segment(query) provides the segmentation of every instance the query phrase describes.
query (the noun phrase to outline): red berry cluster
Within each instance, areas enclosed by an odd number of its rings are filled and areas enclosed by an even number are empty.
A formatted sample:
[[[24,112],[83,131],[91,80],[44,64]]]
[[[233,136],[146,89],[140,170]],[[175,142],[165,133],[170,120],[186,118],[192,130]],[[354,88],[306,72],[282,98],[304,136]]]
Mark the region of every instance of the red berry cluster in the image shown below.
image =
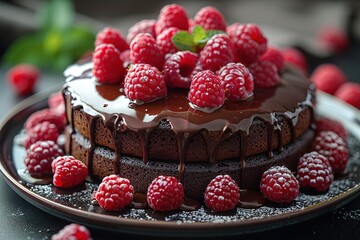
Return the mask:
[[[258,26],[254,24],[233,24],[228,27],[221,12],[213,7],[204,7],[197,12],[193,19],[189,17],[186,11],[182,6],[175,4],[170,4],[161,9],[158,19],[142,20],[130,28],[126,40],[121,32],[111,28],[106,28],[97,35],[93,57],[93,74],[100,83],[108,84],[124,82],[124,92],[127,97],[136,104],[153,101],[166,96],[167,88],[182,88],[189,89],[188,98],[192,107],[205,111],[221,107],[226,99],[235,101],[246,99],[252,96],[254,87],[273,87],[281,82],[280,72],[284,66],[283,57],[279,50],[267,47],[267,39],[263,34]],[[212,94],[215,96],[205,97]]]

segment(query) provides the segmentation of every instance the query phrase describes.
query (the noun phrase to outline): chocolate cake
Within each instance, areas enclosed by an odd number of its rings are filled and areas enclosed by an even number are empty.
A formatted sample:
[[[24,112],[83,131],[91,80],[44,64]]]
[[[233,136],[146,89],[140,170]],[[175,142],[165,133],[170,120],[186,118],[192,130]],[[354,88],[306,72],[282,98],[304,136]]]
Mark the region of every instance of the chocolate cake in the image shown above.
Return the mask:
[[[66,139],[65,148],[67,153],[82,161],[88,166],[91,177],[99,179],[111,174],[117,174],[130,180],[136,192],[144,193],[152,180],[159,175],[171,175],[177,177],[183,185],[187,197],[198,199],[203,198],[204,190],[211,179],[220,174],[229,174],[242,189],[258,189],[262,173],[272,165],[284,165],[295,171],[298,160],[310,147],[314,136],[314,115],[313,110],[314,100],[314,86],[297,70],[287,65],[281,72],[281,81],[279,85],[271,88],[255,88],[253,97],[242,101],[226,101],[222,107],[210,114],[191,108],[187,99],[187,90],[169,88],[167,97],[141,105],[134,105],[123,93],[123,83],[113,84],[99,84],[92,74],[92,61],[70,66],[65,73],[67,80],[63,88],[68,123],[65,132]]]

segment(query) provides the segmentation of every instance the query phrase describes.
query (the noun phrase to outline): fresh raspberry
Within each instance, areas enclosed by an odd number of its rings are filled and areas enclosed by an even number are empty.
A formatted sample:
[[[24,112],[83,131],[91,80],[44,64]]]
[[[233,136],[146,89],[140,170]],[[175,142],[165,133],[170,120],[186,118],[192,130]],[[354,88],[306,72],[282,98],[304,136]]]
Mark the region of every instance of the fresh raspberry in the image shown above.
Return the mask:
[[[192,74],[196,66],[198,58],[197,54],[187,51],[182,51],[171,55],[166,61],[163,68],[163,72],[167,86],[172,87],[189,88],[191,83],[192,78]]]
[[[97,79],[99,83],[103,83],[108,84],[116,83],[121,81],[124,75],[123,62],[120,57],[120,52],[111,44],[103,44],[96,46],[95,51],[93,55],[93,71],[92,69],[93,74]]]
[[[164,78],[162,74],[157,68],[152,66],[148,64],[135,64],[129,69],[125,78],[124,85],[124,91],[126,96],[131,100],[140,105],[143,102],[149,102],[166,96],[167,92],[166,84]]]
[[[228,63],[234,61],[233,48],[230,40],[228,36],[223,34],[219,34],[212,37],[206,44],[202,51],[200,52],[199,61],[203,68],[203,69],[210,70],[215,72]]]
[[[65,108],[65,104],[64,99],[62,92],[58,92],[51,94],[48,99],[48,104],[50,109],[51,109],[58,114],[63,116],[63,118],[66,118]]]
[[[123,68],[126,69],[131,65],[130,56],[130,50],[126,50],[120,53],[120,58],[123,62]]]
[[[24,145],[27,150],[34,142],[41,141],[50,140],[57,143],[57,139],[59,135],[58,129],[57,129],[56,125],[46,121],[40,123],[36,125],[27,132],[27,135],[24,140]]]
[[[156,40],[150,34],[146,33],[142,33],[137,35],[131,43],[130,46],[130,58],[131,62],[135,64],[140,63],[146,63],[158,68],[160,70],[161,70],[164,62],[164,57],[161,52],[158,45],[156,44]]]
[[[60,133],[61,132],[63,131],[65,127],[66,119],[64,115],[59,113],[53,109],[46,108],[35,112],[30,115],[26,121],[24,125],[25,130],[28,131],[33,127],[39,123],[47,121],[56,125]]]
[[[339,87],[339,89],[335,92],[335,96],[345,102],[359,109],[360,109],[360,84],[351,82],[352,83],[348,82],[349,83],[345,83]]]
[[[232,24],[227,26],[226,31],[226,32],[229,36],[235,34],[236,29],[239,27],[240,23],[238,23],[236,22]]]
[[[299,182],[301,188],[306,189],[310,189],[314,190],[318,192],[323,192],[327,190],[332,182],[334,177],[332,172],[332,168],[327,158],[317,152],[311,152],[303,155],[300,159],[297,168],[297,178]]]
[[[222,84],[225,89],[225,94],[227,99],[234,100],[240,100],[250,98],[253,94],[254,84],[253,77],[246,66],[240,63],[229,63],[218,71],[218,75]]]
[[[265,53],[260,57],[260,61],[269,61],[276,65],[276,66],[279,72],[280,71],[284,68],[284,59],[281,53],[277,48],[273,47],[268,47]]]
[[[219,77],[209,70],[205,70],[196,74],[193,78],[190,86],[190,90],[188,94],[188,98],[192,106],[196,109],[207,108],[211,108],[216,109],[222,106],[225,100],[225,91],[222,85]]]
[[[205,193],[204,199],[206,206],[217,212],[221,212],[228,211],[234,209],[237,205],[239,201],[240,197],[240,192],[239,188],[234,180],[228,175],[219,175],[212,179],[206,188]]]
[[[98,188],[95,194],[95,198],[98,202],[100,206],[104,209],[108,211],[118,211],[131,203],[133,199],[134,193],[134,189],[129,180],[116,175],[111,175],[104,178]]]
[[[332,26],[327,26],[322,28],[321,28],[317,34],[317,39],[320,43],[324,44],[332,50],[332,51],[337,52],[342,52],[346,50],[349,46],[349,39],[346,33],[346,32],[339,28]]]
[[[102,44],[111,44],[120,52],[124,51],[129,49],[129,46],[127,42],[121,32],[115,29],[110,27],[107,27],[105,28],[97,34],[95,42],[95,45],[96,47]]]
[[[252,63],[249,67],[249,69],[252,74],[254,79],[254,83],[255,87],[268,88],[278,85],[280,83],[281,79],[278,73],[278,70],[275,64],[269,61],[259,61]]]
[[[307,75],[308,73],[308,64],[307,60],[302,52],[294,48],[285,48],[281,50],[282,55],[284,59],[285,63],[288,63],[294,66],[300,70],[304,75]]]
[[[173,210],[178,209],[183,202],[184,194],[183,186],[175,177],[171,176],[159,176],[153,180],[149,186],[147,192],[147,201],[149,205],[153,210],[158,211],[169,211]]]
[[[84,181],[88,174],[88,170],[86,165],[81,161],[76,159],[72,156],[60,156],[53,161],[51,165],[53,174],[54,174],[53,179],[53,184],[57,187],[65,188],[69,188],[74,187],[80,184]]]
[[[222,14],[219,10],[213,7],[209,6],[208,6],[199,10],[194,17],[195,25],[200,25],[203,29],[208,30],[219,30],[226,31],[226,23]]]
[[[289,203],[297,197],[299,193],[299,183],[295,177],[292,173],[287,167],[283,166],[274,166],[269,169],[263,173],[260,185],[260,189],[263,195],[269,200],[273,202],[280,203]]]
[[[330,131],[322,131],[316,136],[312,146],[312,150],[317,152],[327,157],[332,168],[335,173],[343,173],[345,169],[348,162],[348,149],[346,143],[339,135],[334,132]]]
[[[145,19],[136,23],[131,27],[129,28],[127,36],[127,40],[130,45],[131,42],[138,34],[143,33],[148,33],[154,37],[155,39],[156,35],[155,32],[155,28],[156,20],[152,19]]]
[[[46,175],[52,173],[51,164],[54,159],[59,156],[63,156],[63,152],[59,146],[55,142],[51,141],[38,141],[30,146],[26,151],[25,164],[28,171],[31,175]]]
[[[20,96],[25,96],[30,94],[33,93],[36,84],[39,78],[40,74],[39,70],[34,66],[27,64],[20,64],[11,68],[7,73],[7,79],[10,85],[16,93]]]
[[[77,224],[73,223],[66,226],[57,233],[52,236],[51,239],[52,240],[90,240],[92,239],[89,230],[85,227],[84,226]]]
[[[172,41],[172,37],[178,32],[180,31],[180,30],[174,27],[172,27],[167,29],[166,29],[159,34],[156,38],[156,42],[163,56],[166,56],[166,54],[173,53],[177,52],[178,51],[176,47],[173,43]]]
[[[162,31],[163,31],[168,28],[173,27],[175,27],[181,30],[188,30],[188,16],[185,9],[181,6],[176,4],[170,4],[172,5],[167,5],[162,8],[155,26],[155,32],[157,37]]]
[[[344,126],[339,122],[335,120],[323,117],[321,118],[319,118],[316,122],[316,129],[317,133],[321,132],[322,131],[332,131],[338,134],[339,136],[345,140],[346,143],[348,137],[348,133]]]
[[[239,24],[236,28],[229,31],[229,36],[234,46],[236,53],[237,57],[239,61],[247,66],[252,63],[256,61],[266,51],[267,47],[267,40],[257,25],[253,24]]]
[[[347,79],[343,72],[336,66],[332,64],[323,64],[319,66],[318,66],[312,74],[310,78],[311,81],[316,84],[317,89],[333,95],[340,86],[347,81]]]

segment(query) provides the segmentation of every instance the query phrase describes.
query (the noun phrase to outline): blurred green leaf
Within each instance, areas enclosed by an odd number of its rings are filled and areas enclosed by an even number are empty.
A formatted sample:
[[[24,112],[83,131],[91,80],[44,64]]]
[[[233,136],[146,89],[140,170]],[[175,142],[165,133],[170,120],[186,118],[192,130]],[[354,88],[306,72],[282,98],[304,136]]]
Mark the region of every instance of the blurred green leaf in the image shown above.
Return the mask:
[[[193,42],[197,45],[199,42],[207,38],[207,34],[206,32],[201,26],[197,25],[196,25],[193,30],[192,35]]]
[[[172,41],[178,50],[184,51],[188,50],[189,51],[195,52],[195,46],[193,42],[191,34],[186,31],[179,31],[172,37]]]
[[[77,26],[75,27],[70,29],[63,34],[61,49],[66,52],[72,53],[73,57],[76,59],[78,59],[83,56],[86,52],[91,51],[93,50],[94,46],[95,38],[95,34],[87,28],[82,26]]]
[[[74,21],[74,8],[72,2],[69,0],[51,0],[38,12],[38,19],[40,28],[45,29],[53,29],[51,28],[60,29],[65,29],[71,27]]]

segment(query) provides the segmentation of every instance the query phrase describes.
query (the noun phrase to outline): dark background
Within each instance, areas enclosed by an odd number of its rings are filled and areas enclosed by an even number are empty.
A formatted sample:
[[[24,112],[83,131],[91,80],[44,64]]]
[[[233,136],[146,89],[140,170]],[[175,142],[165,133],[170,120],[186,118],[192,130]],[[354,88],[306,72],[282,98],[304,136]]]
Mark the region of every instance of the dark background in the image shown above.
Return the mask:
[[[190,16],[194,15],[202,6],[209,5],[215,6],[223,12],[228,23],[237,22],[253,22],[260,25],[270,40],[270,44],[278,46],[294,46],[302,50],[308,59],[311,71],[318,65],[325,62],[335,63],[344,71],[350,81],[360,82],[360,46],[359,42],[360,30],[360,1],[319,1],[298,1],[294,0],[250,1],[212,0],[214,1],[173,1],[181,4],[187,9]],[[356,239],[360,239],[360,197],[348,204],[337,210],[298,224],[274,230],[263,232],[231,237],[224,237],[219,239]],[[2,178],[0,178],[0,239],[50,239],[51,235],[55,233],[69,222],[60,219],[38,209],[24,200],[8,187]],[[73,2],[77,13],[76,22],[87,24],[96,32],[109,25],[119,28],[126,34],[126,30],[134,23],[144,18],[156,18],[162,6],[171,1],[112,1],[108,0],[96,1],[77,0]],[[34,12],[41,7],[43,1],[33,0],[19,0],[15,1],[0,1],[0,57],[18,36],[37,30],[37,25]],[[328,25],[335,26],[345,30],[351,40],[350,48],[342,53],[336,53],[328,49],[319,49],[316,44],[316,34],[320,28]],[[16,97],[11,90],[6,81],[5,74],[8,68],[5,64],[0,63],[0,119],[4,117],[22,98]],[[60,86],[64,80],[61,74],[44,69],[36,91],[40,91],[56,85]],[[113,239],[118,238],[127,239],[135,237],[130,235],[117,234],[90,228],[93,239]],[[169,238],[156,237],[164,240]]]

